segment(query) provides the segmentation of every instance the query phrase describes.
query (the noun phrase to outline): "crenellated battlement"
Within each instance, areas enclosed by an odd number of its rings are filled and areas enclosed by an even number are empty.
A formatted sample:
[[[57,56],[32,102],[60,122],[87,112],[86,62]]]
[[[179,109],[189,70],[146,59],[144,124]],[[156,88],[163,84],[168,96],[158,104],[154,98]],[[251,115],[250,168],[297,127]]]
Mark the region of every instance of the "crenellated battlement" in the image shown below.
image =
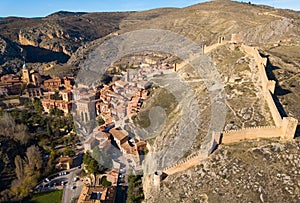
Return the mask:
[[[273,96],[275,89],[276,85],[276,81],[268,79],[267,75],[266,70],[268,59],[260,55],[258,48],[248,46],[242,43],[240,46],[241,50],[250,56],[254,58],[258,71],[262,87],[263,94],[270,111],[275,124],[275,126],[263,126],[249,127],[240,129],[225,131],[221,133],[217,134],[212,134],[210,139],[203,148],[199,152],[184,159],[164,169],[163,168],[164,173],[170,175],[182,171],[186,170],[191,167],[200,164],[200,162],[208,158],[218,144],[225,144],[237,142],[248,139],[265,138],[279,137],[286,140],[290,140],[293,139],[295,134],[298,123],[297,119],[290,117],[284,117],[282,118],[276,106]],[[220,46],[224,45],[228,43],[235,43],[240,40],[240,36],[234,36],[234,41],[229,42],[224,40],[224,37],[220,37],[217,43],[210,46],[203,46],[202,49],[203,53],[207,53]]]
[[[254,127],[250,127],[239,129],[230,130],[224,131],[222,132],[225,133],[240,132],[242,132],[248,130],[256,130],[271,129],[278,129],[278,127],[274,126],[256,126]]]
[[[298,123],[297,119],[292,118],[290,117],[286,117],[282,118],[278,110],[272,95],[275,91],[276,81],[268,79],[266,71],[267,62],[267,58],[262,57],[256,47],[252,47],[242,44],[240,47],[242,51],[243,51],[250,56],[253,57],[257,65],[262,87],[264,97],[269,108],[273,119],[276,126],[264,126],[245,128],[234,130],[226,131],[222,132],[222,143],[227,143],[236,142],[245,139],[252,139],[262,137],[280,137],[284,139],[293,139],[296,129]]]

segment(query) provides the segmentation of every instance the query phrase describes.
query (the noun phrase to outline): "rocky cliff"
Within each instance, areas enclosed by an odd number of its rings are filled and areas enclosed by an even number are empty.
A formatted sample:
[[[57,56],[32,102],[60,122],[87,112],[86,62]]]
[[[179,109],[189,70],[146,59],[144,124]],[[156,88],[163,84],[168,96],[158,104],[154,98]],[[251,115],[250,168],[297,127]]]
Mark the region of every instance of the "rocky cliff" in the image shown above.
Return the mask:
[[[43,61],[38,57],[31,57],[30,62],[42,62],[57,61],[64,64],[70,56],[69,64],[78,65],[85,57],[87,53],[107,39],[113,37],[112,33],[116,32],[120,33],[143,29],[160,29],[169,30],[180,34],[186,36],[195,41],[203,43],[208,45],[216,42],[219,36],[224,36],[226,40],[230,40],[232,33],[240,33],[246,42],[253,44],[257,44],[276,43],[280,41],[295,39],[299,41],[300,31],[299,29],[300,17],[299,13],[293,11],[274,8],[230,1],[213,1],[182,8],[165,8],[136,12],[86,13],[58,12],[50,15],[44,18],[22,18],[12,17],[0,19],[0,34],[23,47],[23,49],[32,55],[38,54],[41,50],[45,52]],[[48,57],[50,52],[51,57]]]
[[[131,32],[129,31],[144,29],[158,29],[169,30],[187,37],[195,41],[209,45],[215,43],[220,36],[224,36],[226,40],[230,40],[232,34],[240,34],[245,42],[254,45],[271,44],[293,39],[299,41],[300,31],[300,17],[299,13],[289,10],[276,9],[269,7],[229,1],[212,1],[191,6],[179,9],[172,8],[160,9],[130,13],[127,17],[121,20],[118,33]],[[83,53],[88,53],[95,47],[102,43],[105,39],[88,42],[75,53],[75,57],[71,58],[70,63],[74,64],[78,64],[83,57]]]
[[[83,42],[94,40],[98,38],[103,37],[119,29],[119,21],[130,14],[126,12],[108,13],[83,13],[59,12],[50,15],[44,18],[34,18],[30,19],[24,18],[4,18],[0,20],[0,34],[21,45],[27,45],[42,48],[56,52],[62,52],[68,55],[70,55],[80,47]]]
[[[4,37],[0,35],[0,75],[2,74],[15,72],[17,69],[17,67],[21,65],[22,58],[21,53],[21,47],[20,47],[15,43]]]

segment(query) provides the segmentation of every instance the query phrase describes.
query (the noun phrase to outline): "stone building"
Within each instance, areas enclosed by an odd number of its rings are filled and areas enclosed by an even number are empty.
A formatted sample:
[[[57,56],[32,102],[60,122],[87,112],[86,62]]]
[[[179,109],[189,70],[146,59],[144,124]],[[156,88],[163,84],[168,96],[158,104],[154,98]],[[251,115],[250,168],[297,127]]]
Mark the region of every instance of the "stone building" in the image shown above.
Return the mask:
[[[74,77],[65,77],[63,78],[64,86],[66,89],[73,89],[74,83],[75,85],[75,81]]]
[[[42,84],[42,80],[41,75],[37,72],[33,70],[29,70],[25,63],[24,64],[22,68],[22,82],[28,85],[29,84],[31,84],[38,87],[39,86]]]
[[[42,99],[42,105],[44,109],[45,112],[50,113],[50,110],[56,108],[62,110],[65,114],[69,114],[71,112],[72,106],[72,102],[70,102],[62,100],[56,100],[46,99]]]
[[[73,163],[73,159],[70,157],[60,157],[58,160],[58,164],[56,166],[57,169],[62,170],[67,170],[71,169]]]
[[[44,83],[44,89],[48,91],[58,91],[60,86],[62,85],[62,80],[59,78],[52,78],[54,79],[45,80]]]
[[[22,85],[22,81],[19,78],[12,74],[8,74],[10,75],[5,75],[0,78],[0,96],[3,95],[8,95],[12,94],[12,95],[16,94],[20,94]]]
[[[84,186],[79,197],[78,202],[79,203],[114,203],[116,198],[116,187],[112,186],[107,187],[101,186]]]
[[[80,100],[76,100],[75,104],[76,106],[76,113],[79,119],[84,122],[87,122],[91,120],[96,118],[96,114],[95,101],[91,100],[83,99],[78,99]]]
[[[109,132],[114,140],[117,144],[124,156],[129,164],[130,165],[135,168],[139,167],[141,163],[140,156],[144,154],[144,151],[146,147],[146,142],[142,141],[140,141],[136,143],[135,144],[133,140],[130,140],[130,138],[127,132],[123,130],[115,128],[111,128]]]
[[[24,62],[22,69],[22,81],[27,84],[31,83],[30,82],[30,74],[29,70]]]
[[[63,90],[59,92],[60,96],[61,94],[62,100],[69,102],[72,100],[72,92],[69,90]]]
[[[29,97],[30,98],[39,98],[43,95],[42,91],[40,87],[32,86],[34,85],[29,84],[27,87],[25,96]]]
[[[112,128],[109,132],[113,137],[115,141],[119,147],[120,148],[122,147],[120,146],[129,140],[129,138],[127,133],[125,133],[125,131],[114,128]]]

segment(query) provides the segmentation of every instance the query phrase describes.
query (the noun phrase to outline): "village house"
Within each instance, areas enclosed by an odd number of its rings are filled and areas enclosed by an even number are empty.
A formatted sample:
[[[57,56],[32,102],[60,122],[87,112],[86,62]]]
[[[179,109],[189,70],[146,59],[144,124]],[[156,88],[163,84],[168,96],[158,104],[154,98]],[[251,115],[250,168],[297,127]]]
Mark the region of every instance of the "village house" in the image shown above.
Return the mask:
[[[128,85],[128,83],[124,81],[120,80],[116,81],[115,82],[115,86],[119,87],[123,89]]]
[[[62,79],[58,78],[54,78],[46,80],[45,80],[43,84],[44,88],[44,90],[49,91],[59,91],[59,87],[63,86],[62,85]]]
[[[58,91],[62,89],[68,90],[72,90],[74,86],[75,82],[75,81],[74,77],[64,77],[63,79],[59,78],[52,78],[44,81],[43,84],[44,90],[47,91],[53,92]]]
[[[12,74],[7,74],[9,75],[5,75],[0,78],[0,96],[3,95],[13,95],[20,94],[21,92],[22,82],[19,77],[16,77],[16,76]]]
[[[62,170],[67,170],[71,169],[73,162],[73,158],[69,157],[60,157],[58,160],[58,164],[56,166],[57,169]]]
[[[59,95],[61,95],[62,99],[63,100],[68,102],[72,101],[72,94],[71,90],[68,90],[67,89],[59,91]]]
[[[101,150],[109,148],[110,144],[111,146],[110,139],[110,134],[106,132],[105,131],[105,127],[103,126],[97,126],[90,135],[88,139],[87,138],[83,145],[85,150],[86,151],[90,151],[91,153],[94,148],[95,147],[99,147]]]
[[[111,128],[109,132],[112,136],[114,140],[117,144],[119,148],[130,165],[136,168],[136,167],[140,166],[140,155],[143,155],[146,147],[146,142],[142,141],[140,141],[136,143],[134,143],[134,141],[130,139],[127,132],[123,130],[115,128]]]
[[[73,77],[64,77],[63,79],[64,87],[67,89],[73,89],[73,88],[75,84],[75,78]]]
[[[114,203],[116,198],[116,187],[114,186],[110,186],[106,187],[102,186],[84,186],[77,202],[80,203]]]
[[[42,89],[39,87],[34,86],[30,84],[27,87],[26,92],[23,96],[24,98],[24,96],[32,99],[35,98],[41,98],[43,95]]]
[[[112,136],[114,140],[117,144],[120,149],[121,149],[121,145],[129,140],[129,138],[127,132],[116,128],[113,128],[109,130],[109,132]]]
[[[106,176],[108,181],[112,183],[112,186],[117,186],[119,173],[119,169],[114,168],[112,169],[106,174],[104,175]]]
[[[147,88],[151,87],[152,83],[147,81],[140,81],[137,83],[137,87],[141,89],[149,89]]]
[[[71,112],[72,106],[72,102],[70,102],[62,100],[56,100],[46,99],[42,99],[41,101],[45,112],[50,113],[50,110],[56,108],[63,111],[65,114],[69,114]]]

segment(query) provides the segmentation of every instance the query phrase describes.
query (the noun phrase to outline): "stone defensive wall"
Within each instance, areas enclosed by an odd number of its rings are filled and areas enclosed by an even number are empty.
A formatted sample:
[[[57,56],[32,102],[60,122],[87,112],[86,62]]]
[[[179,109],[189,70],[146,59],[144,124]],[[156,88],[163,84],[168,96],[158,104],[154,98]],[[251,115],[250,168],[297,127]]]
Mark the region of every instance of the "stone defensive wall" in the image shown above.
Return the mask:
[[[261,56],[257,48],[248,46],[243,44],[241,46],[241,50],[243,51],[250,56],[253,57],[256,63],[261,82],[262,89],[264,97],[267,103],[273,118],[274,122],[276,126],[281,126],[282,119],[273,99],[272,94],[274,94],[276,82],[272,80],[269,80],[266,73],[267,59],[268,58],[261,57]]]
[[[225,144],[242,141],[242,140],[249,139],[254,139],[259,137],[270,138],[275,137],[279,137],[282,135],[282,131],[280,127],[272,126],[267,126],[265,127],[261,127],[245,128],[237,130],[228,131],[224,131],[222,134],[222,143]]]
[[[294,137],[298,122],[295,118],[287,117],[282,118],[274,101],[273,96],[275,89],[276,82],[268,79],[266,71],[267,63],[267,58],[262,57],[256,47],[252,47],[242,44],[240,47],[242,51],[243,51],[248,55],[254,58],[256,65],[258,69],[258,73],[260,78],[263,94],[270,111],[275,124],[275,126],[267,126],[248,128],[244,128],[239,130],[235,130],[222,132],[222,143],[226,144],[227,143],[237,142],[243,140],[248,139],[261,138],[280,137],[284,139],[293,139]]]
[[[221,42],[208,46],[204,45],[203,48],[203,53],[207,53],[219,47],[220,46],[224,45],[228,43],[227,41],[221,41]]]
[[[175,173],[186,170],[194,166],[199,164],[200,158],[201,157],[197,154],[184,160],[177,163],[163,170],[164,172],[165,173],[169,175],[175,174]]]
[[[164,174],[171,175],[188,169],[199,164],[202,161],[208,158],[211,153],[216,149],[217,145],[222,143],[227,144],[249,139],[262,138],[268,138],[279,137],[286,140],[290,140],[294,138],[296,130],[298,124],[298,120],[294,118],[290,117],[284,117],[282,118],[277,108],[273,99],[273,96],[275,89],[276,82],[268,79],[266,71],[267,62],[268,62],[267,58],[262,57],[256,47],[251,47],[241,43],[240,49],[244,52],[250,56],[254,58],[256,64],[258,69],[258,73],[260,77],[263,94],[271,113],[275,126],[265,126],[244,128],[236,130],[225,131],[220,133],[214,133],[208,137],[206,142],[198,153],[182,160],[176,163],[169,167],[162,170]],[[203,52],[206,53],[218,47],[230,42],[222,41],[225,39],[220,37],[217,43],[208,47],[203,45]],[[182,63],[180,67],[184,66],[186,64]]]
[[[179,161],[180,162],[175,163],[169,167],[166,168],[162,170],[165,174],[171,175],[176,173],[182,171],[186,170],[192,167],[197,165],[202,161],[208,158],[211,153],[215,150],[218,144],[220,144],[220,134],[218,133],[213,133],[209,135],[208,135],[205,142],[202,146],[200,151],[197,153]]]

